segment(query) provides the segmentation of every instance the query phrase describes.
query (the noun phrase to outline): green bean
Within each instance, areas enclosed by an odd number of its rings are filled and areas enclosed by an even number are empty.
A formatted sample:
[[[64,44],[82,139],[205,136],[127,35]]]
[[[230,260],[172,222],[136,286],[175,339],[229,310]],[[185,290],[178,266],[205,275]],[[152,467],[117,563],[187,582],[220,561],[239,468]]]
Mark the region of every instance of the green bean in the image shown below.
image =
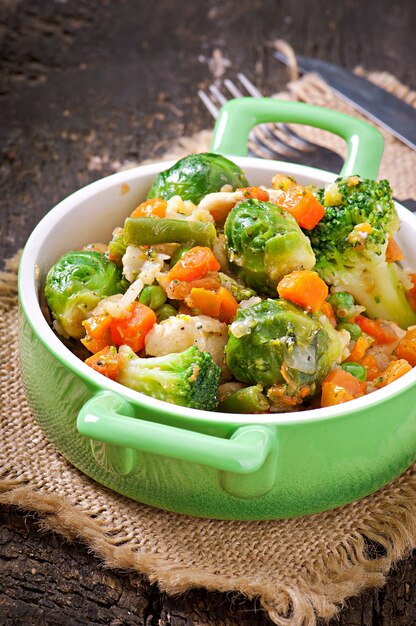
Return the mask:
[[[157,285],[148,285],[143,288],[139,298],[139,302],[148,306],[156,312],[167,300],[167,295],[164,289]]]
[[[164,320],[169,318],[169,317],[177,315],[177,311],[172,305],[168,304],[163,304],[156,312],[157,318],[157,322],[160,322],[159,323]]]
[[[356,324],[355,323],[341,322],[336,327],[337,330],[347,330],[350,334],[351,339],[356,341],[362,334],[362,331],[360,327]]]
[[[367,372],[366,368],[358,363],[354,362],[346,362],[341,364],[341,368],[345,371],[351,374],[360,380],[365,382],[367,377]]]
[[[177,243],[186,244],[191,247],[198,245],[212,247],[216,234],[215,226],[211,223],[163,218],[151,217],[147,218],[127,218],[124,227],[124,240],[127,245],[150,245],[162,243]]]
[[[263,413],[269,410],[270,406],[268,401],[258,385],[254,385],[237,390],[231,393],[220,402],[217,410],[221,412],[238,413]]]

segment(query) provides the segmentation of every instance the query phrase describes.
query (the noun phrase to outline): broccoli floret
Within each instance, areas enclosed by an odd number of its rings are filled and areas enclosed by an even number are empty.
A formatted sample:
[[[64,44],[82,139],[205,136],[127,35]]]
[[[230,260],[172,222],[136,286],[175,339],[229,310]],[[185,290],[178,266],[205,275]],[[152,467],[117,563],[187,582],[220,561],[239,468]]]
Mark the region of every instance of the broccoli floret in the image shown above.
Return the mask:
[[[316,258],[315,269],[327,283],[352,295],[357,303],[364,306],[369,317],[390,320],[395,322],[404,328],[416,323],[416,313],[411,307],[408,301],[400,267],[395,263],[387,263],[386,258],[386,251],[389,239],[395,235],[400,225],[390,186],[387,180],[376,181],[353,176],[340,179],[317,192],[318,199],[325,207],[325,215],[314,229],[308,232]]]
[[[139,358],[128,346],[120,346],[119,353],[124,361],[117,381],[126,386],[151,397],[178,405],[198,409],[215,410],[218,400],[218,386],[221,369],[214,363],[211,355],[193,346],[182,352],[159,357]]]

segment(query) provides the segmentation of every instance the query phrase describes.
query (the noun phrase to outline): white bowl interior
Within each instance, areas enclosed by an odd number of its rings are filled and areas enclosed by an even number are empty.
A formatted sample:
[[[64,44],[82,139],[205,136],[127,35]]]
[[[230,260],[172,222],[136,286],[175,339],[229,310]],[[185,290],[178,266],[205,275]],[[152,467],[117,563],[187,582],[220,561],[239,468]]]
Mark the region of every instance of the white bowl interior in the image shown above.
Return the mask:
[[[51,265],[66,251],[78,248],[90,242],[108,242],[115,227],[122,226],[126,217],[144,199],[157,173],[169,167],[173,162],[160,162],[119,173],[97,181],[66,198],[48,213],[34,230],[25,247],[20,268],[20,297],[24,310],[30,313],[30,320],[36,332],[49,347],[75,367],[85,368],[90,376],[102,382],[102,377],[82,363],[66,349],[50,328],[43,315],[38,300],[38,289]],[[246,158],[230,157],[243,168],[250,185],[270,185],[272,176],[277,172],[294,176],[302,184],[314,184],[323,185],[335,179],[335,174],[313,168],[281,162]],[[416,270],[416,216],[397,204],[402,225],[397,239],[405,252],[406,264]],[[376,393],[353,402],[356,407],[380,400],[392,393],[396,393],[416,380],[415,370],[399,380]],[[343,413],[347,410],[346,405],[324,409],[317,409],[298,414],[302,420],[308,416],[321,418]],[[285,417],[276,414],[260,421],[286,421]],[[214,419],[222,415],[200,411],[201,418]],[[123,387],[125,395],[134,399],[134,392]],[[119,384],[108,381],[108,385],[120,392]],[[166,404],[148,399],[158,405],[162,404],[166,411]],[[181,415],[186,414],[189,410],[181,409]],[[290,420],[298,419],[291,415]],[[250,422],[254,416],[248,416]]]

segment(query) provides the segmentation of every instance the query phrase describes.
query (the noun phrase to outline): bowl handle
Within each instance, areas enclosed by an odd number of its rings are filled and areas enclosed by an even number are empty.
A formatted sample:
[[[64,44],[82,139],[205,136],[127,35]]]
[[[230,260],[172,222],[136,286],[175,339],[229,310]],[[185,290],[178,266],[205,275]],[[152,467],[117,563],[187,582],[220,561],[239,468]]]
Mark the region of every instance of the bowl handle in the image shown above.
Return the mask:
[[[299,102],[287,101],[270,98],[253,98],[235,98],[226,103],[221,109],[214,128],[211,150],[225,155],[236,156],[248,156],[248,137],[251,130],[255,125],[270,122],[297,123],[320,128],[331,132],[341,137],[346,141],[348,148],[347,158],[340,172],[340,176],[358,175],[376,180],[383,151],[383,138],[381,134],[374,126],[349,115],[329,109]]]
[[[77,420],[77,430],[83,435],[102,442],[137,450],[201,464],[220,470],[240,474],[249,474],[261,468],[272,450],[276,445],[276,433],[273,427],[258,425],[239,426],[230,439],[226,439],[189,430],[140,419],[133,417],[134,412],[132,407],[121,395],[108,391],[98,393],[85,403],[79,412]]]

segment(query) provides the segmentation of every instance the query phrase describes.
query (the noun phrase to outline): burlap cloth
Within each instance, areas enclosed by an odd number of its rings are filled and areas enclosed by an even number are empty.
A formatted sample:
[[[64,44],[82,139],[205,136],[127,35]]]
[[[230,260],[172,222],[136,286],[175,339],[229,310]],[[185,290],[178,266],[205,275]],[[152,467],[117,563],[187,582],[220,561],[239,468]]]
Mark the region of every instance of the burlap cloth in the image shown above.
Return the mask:
[[[33,419],[22,389],[18,364],[16,294],[16,262],[11,260],[0,278],[0,338],[1,352],[0,375],[1,418],[0,429],[0,501],[36,511],[41,515],[45,526],[67,537],[81,539],[110,567],[144,573],[168,593],[182,592],[196,586],[221,591],[238,591],[250,597],[258,596],[273,622],[287,626],[314,625],[317,617],[331,618],[347,596],[357,594],[367,587],[382,585],[390,566],[416,546],[416,465],[381,491],[360,501],[323,514],[283,521],[243,522],[197,519],[161,511],[135,502],[111,492],[84,476],[65,461],[45,438]],[[416,197],[416,154],[385,132],[386,143],[381,175],[391,181],[396,198]],[[355,114],[350,107],[338,100],[318,78],[311,76],[290,82],[285,96]],[[183,140],[168,157],[209,148],[210,131],[203,131],[191,139]],[[372,79],[416,106],[416,96],[388,74],[370,74]],[[324,132],[314,129],[307,131],[310,138],[343,151],[343,141]],[[384,550],[374,550],[375,544],[380,544]]]

